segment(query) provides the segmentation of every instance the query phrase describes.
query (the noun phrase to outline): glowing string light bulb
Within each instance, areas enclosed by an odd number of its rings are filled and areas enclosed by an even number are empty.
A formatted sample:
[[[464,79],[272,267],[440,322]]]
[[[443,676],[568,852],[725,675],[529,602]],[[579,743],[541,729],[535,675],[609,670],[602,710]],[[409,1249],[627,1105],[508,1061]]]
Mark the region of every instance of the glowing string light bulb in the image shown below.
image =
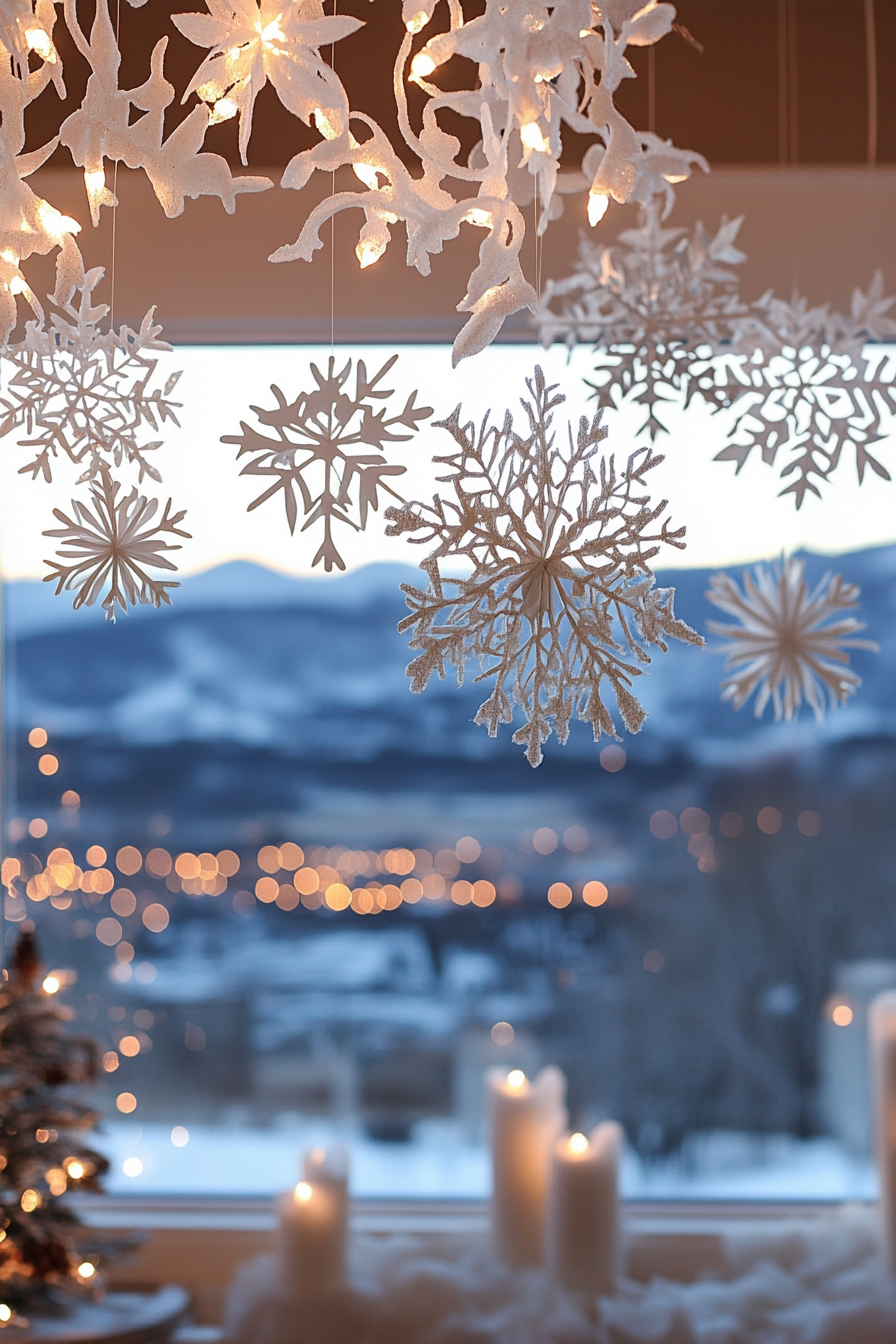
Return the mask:
[[[406,23],[406,30],[413,35],[419,33],[426,25],[431,17],[425,10],[421,10],[412,16]]]
[[[81,225],[71,217],[64,215],[48,202],[42,200],[38,203],[37,210],[38,220],[45,231],[52,239],[60,244],[64,241],[65,235],[75,235],[81,232]]]
[[[33,51],[43,60],[51,64],[56,64],[57,56],[51,38],[43,28],[33,27],[25,31],[25,40],[28,48]]]
[[[592,189],[589,193],[587,209],[588,222],[591,227],[595,227],[605,215],[608,208],[609,200],[608,194]]]
[[[550,143],[542,134],[539,124],[533,121],[520,125],[520,138],[525,149],[531,152],[548,153],[550,149]]]
[[[228,97],[222,97],[214,102],[210,115],[209,124],[214,125],[225,121],[231,119],[237,115],[239,111],[239,106],[234,100]]]
[[[361,269],[365,269],[374,264],[383,254],[387,245],[387,241],[372,237],[367,237],[359,240],[355,250]]]
[[[377,190],[379,186],[377,171],[372,165],[362,162],[353,164],[353,169],[355,176],[371,190]]]
[[[413,82],[417,83],[433,74],[437,67],[436,63],[430,54],[424,50],[416,54],[411,63],[409,78]]]

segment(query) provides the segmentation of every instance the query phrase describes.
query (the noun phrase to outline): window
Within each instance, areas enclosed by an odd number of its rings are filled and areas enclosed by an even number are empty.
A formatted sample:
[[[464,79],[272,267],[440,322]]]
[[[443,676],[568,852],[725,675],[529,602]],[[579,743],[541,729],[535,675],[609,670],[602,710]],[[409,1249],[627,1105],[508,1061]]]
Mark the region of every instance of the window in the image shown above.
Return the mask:
[[[407,690],[400,583],[425,552],[383,535],[382,518],[345,544],[347,575],[311,575],[308,537],[290,536],[279,501],[245,513],[259,491],[220,442],[276,384],[294,395],[328,348],[192,348],[168,359],[185,370],[183,427],[160,452],[164,480],[194,537],[182,550],[183,585],[165,611],[140,610],[112,627],[39,583],[52,505],[68,502],[63,488],[22,480],[14,452],[5,454],[3,524],[6,588],[7,846],[24,873],[5,902],[8,921],[35,920],[47,961],[81,1026],[102,1038],[113,1190],[263,1193],[288,1183],[302,1147],[335,1134],[351,1144],[358,1194],[482,1196],[488,1189],[480,1078],[490,1063],[531,1070],[555,1061],[568,1072],[571,1115],[580,1128],[611,1113],[625,1122],[633,1147],[625,1179],[629,1193],[708,1196],[863,1196],[871,1190],[862,1028],[871,992],[896,980],[892,815],[896,775],[890,606],[896,542],[889,485],[871,477],[860,490],[848,474],[796,514],[768,469],[752,461],[739,478],[711,460],[722,434],[700,407],[673,408],[653,491],[688,528],[689,550],[658,557],[659,582],[676,585],[676,613],[705,633],[709,573],[805,546],[810,584],[832,566],[862,587],[861,616],[882,652],[853,652],[862,690],[827,721],[775,725],[719,702],[722,659],[681,646],[655,659],[641,692],[651,718],[641,735],[594,745],[583,724],[533,772],[506,728],[494,743],[473,720],[483,689],[446,680],[413,697]],[[447,347],[405,348],[389,381],[444,414],[515,411],[536,359],[568,393],[572,421],[583,410],[588,355],[503,345],[460,367],[449,388]],[[409,470],[398,486],[407,497],[431,496],[446,433],[428,426],[393,453]],[[609,450],[624,458],[639,420],[629,411],[607,415]],[[389,350],[336,348],[377,368]]]

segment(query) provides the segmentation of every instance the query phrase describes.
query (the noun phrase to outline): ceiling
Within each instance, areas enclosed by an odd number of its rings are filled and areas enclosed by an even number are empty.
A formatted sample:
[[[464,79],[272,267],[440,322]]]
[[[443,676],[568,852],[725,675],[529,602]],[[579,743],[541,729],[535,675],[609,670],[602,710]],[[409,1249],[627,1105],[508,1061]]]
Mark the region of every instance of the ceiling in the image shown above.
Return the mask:
[[[677,4],[679,28],[654,48],[633,51],[639,78],[622,85],[616,98],[621,110],[636,127],[655,130],[682,147],[699,151],[713,164],[846,164],[866,162],[868,150],[867,56],[864,0],[682,0]],[[365,20],[365,27],[335,46],[335,64],[354,106],[368,112],[398,142],[391,90],[391,62],[403,34],[400,0],[338,0],[340,13],[352,13]],[[154,0],[138,10],[118,0],[123,86],[135,86],[147,78],[149,53],[160,36],[170,37],[165,73],[181,94],[203,55],[173,28],[168,14],[206,7],[197,0]],[[257,100],[249,164],[277,167],[319,137],[283,110],[269,85]],[[891,0],[874,0],[879,80],[877,162],[896,163],[896,105],[888,73],[896,64],[896,4]],[[60,106],[51,88],[29,111],[28,149],[46,143],[58,130]],[[58,25],[69,93],[65,108],[75,109],[82,95],[88,69]],[[211,128],[204,146],[238,163],[235,121]],[[88,25],[93,4],[82,1],[77,7],[82,24]],[[186,113],[177,102],[170,111],[171,127]],[[56,150],[54,166],[71,164],[64,150]],[[575,137],[569,136],[569,157],[576,156]],[[449,68],[436,80],[446,88]]]

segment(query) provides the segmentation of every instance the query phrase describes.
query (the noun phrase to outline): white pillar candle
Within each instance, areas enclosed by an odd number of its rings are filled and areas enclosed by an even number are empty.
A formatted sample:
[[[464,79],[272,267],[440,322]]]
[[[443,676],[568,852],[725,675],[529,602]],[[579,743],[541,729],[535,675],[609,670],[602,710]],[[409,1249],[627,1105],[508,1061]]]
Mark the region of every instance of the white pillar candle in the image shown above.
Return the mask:
[[[303,1159],[303,1177],[294,1190],[281,1195],[278,1201],[278,1252],[281,1284],[292,1294],[301,1297],[319,1296],[342,1285],[345,1281],[346,1263],[348,1199],[347,1168],[342,1152],[313,1149]]]
[[[539,1265],[543,1259],[545,1219],[552,1146],[565,1126],[565,1078],[558,1068],[551,1066],[542,1071],[532,1083],[521,1070],[490,1069],[487,1074],[491,1119],[491,1139],[493,1174],[492,1223],[495,1253],[502,1262],[512,1268]]]
[[[552,1277],[564,1288],[597,1296],[611,1296],[616,1288],[619,1254],[618,1172],[624,1133],[616,1122],[608,1121],[597,1126],[588,1138],[580,1132],[556,1141],[553,1152],[546,1236],[546,1262]]]
[[[885,1256],[891,1273],[896,1273],[896,991],[884,991],[873,1000],[868,1011],[869,1044],[873,1095],[872,1100],[877,1164],[880,1192],[880,1213]]]

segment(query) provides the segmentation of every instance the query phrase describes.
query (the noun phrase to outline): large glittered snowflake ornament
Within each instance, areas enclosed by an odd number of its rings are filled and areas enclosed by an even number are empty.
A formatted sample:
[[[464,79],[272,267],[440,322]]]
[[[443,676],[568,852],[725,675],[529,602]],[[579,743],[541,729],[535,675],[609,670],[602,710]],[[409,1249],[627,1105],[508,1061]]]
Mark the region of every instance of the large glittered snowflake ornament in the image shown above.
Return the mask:
[[[165,539],[172,536],[187,538],[191,535],[179,527],[185,516],[184,510],[172,515],[170,499],[161,517],[154,522],[159,502],[138,494],[135,488],[119,500],[120,485],[104,470],[90,489],[92,508],[78,500],[72,501],[72,517],[55,508],[54,514],[63,527],[46,531],[43,535],[63,540],[44,580],[56,583],[57,594],[64,590],[75,593],[74,607],[93,606],[100,598],[108,620],[115,620],[116,609],[125,614],[132,605],[143,604],[159,607],[171,601],[167,590],[181,586],[176,582],[153,577],[149,570],[175,571],[176,567],[164,553],[180,549],[180,544]]]
[[[385,456],[386,445],[410,440],[421,422],[432,414],[432,408],[415,406],[417,392],[412,392],[401,409],[391,416],[383,404],[395,394],[379,385],[396,362],[395,354],[369,379],[364,361],[357,361],[353,388],[350,383],[352,359],[337,370],[335,356],[330,356],[326,374],[311,364],[315,387],[290,401],[276,385],[271,387],[277,404],[274,408],[250,407],[267,433],[241,421],[241,434],[222,436],[222,442],[239,445],[238,458],[249,457],[240,475],[263,477],[271,483],[248,507],[250,512],[281,492],[291,533],[295,532],[301,512],[303,518],[302,533],[319,524],[324,534],[311,565],[323,564],[326,571],[346,568],[332,533],[336,524],[360,532],[366,528],[369,512],[378,510],[380,491],[401,499],[387,482],[405,473],[406,467],[389,462]]]
[[[618,405],[624,400],[647,407],[647,418],[638,432],[648,431],[652,439],[664,429],[660,408],[671,399],[679,400],[692,366],[731,342],[737,320],[749,311],[738,295],[738,274],[731,268],[745,261],[745,255],[734,245],[743,219],[723,220],[712,237],[699,222],[690,230],[662,227],[659,193],[642,209],[639,227],[621,233],[615,245],[600,245],[583,237],[576,271],[561,281],[548,281],[538,330],[545,346],[559,339],[571,346],[585,341],[594,345],[596,360],[594,381],[589,383],[601,404]]]
[[[748,314],[738,319],[733,348],[695,365],[687,399],[697,395],[721,409],[734,405],[728,445],[717,454],[716,461],[735,461],[738,473],[753,453],[758,451],[764,463],[777,469],[784,486],[781,495],[792,494],[798,510],[809,492],[818,497],[846,454],[853,457],[860,484],[868,468],[887,481],[891,474],[869,449],[891,433],[896,406],[896,356],[878,343],[896,338],[896,322],[888,314],[894,300],[884,295],[882,276],[878,272],[867,293],[855,289],[849,316],[831,311],[827,306],[813,308],[797,295],[789,303],[769,293],[752,306]]]
[[[481,666],[476,680],[494,684],[475,718],[494,737],[501,723],[511,723],[517,705],[527,719],[514,735],[534,767],[542,761],[542,746],[553,731],[564,744],[573,715],[592,725],[595,738],[617,732],[603,694],[612,693],[626,729],[637,733],[647,716],[630,688],[656,648],[665,652],[670,638],[701,646],[702,638],[674,616],[674,589],[656,589],[650,563],[663,544],[683,549],[684,528],[671,529],[664,501],[652,504],[644,477],[664,459],[647,446],[634,451],[621,471],[600,449],[605,436],[600,413],[559,442],[552,431],[553,411],[564,402],[538,366],[527,386],[532,400],[521,402],[528,424],[523,436],[515,432],[509,411],[501,426],[462,424],[460,406],[440,426],[454,439],[455,451],[435,460],[448,468],[447,491],[428,505],[413,503],[388,509],[389,535],[407,534],[414,543],[436,545],[422,566],[430,581],[425,589],[402,585],[411,614],[400,623],[399,632],[411,631],[410,647],[419,653],[408,668],[412,691],[423,691],[433,673],[442,678],[450,662],[461,683],[468,660]],[[443,569],[469,566],[469,577],[450,577]]]
[[[804,575],[804,562],[791,556],[771,567],[760,565],[745,576],[743,589],[725,572],[714,575],[706,598],[738,623],[730,625],[710,620],[706,628],[729,641],[713,651],[727,655],[725,668],[731,672],[722,682],[722,698],[740,710],[756,691],[755,715],[760,718],[770,700],[776,721],[794,719],[804,701],[811,707],[817,720],[823,719],[828,703],[832,709],[845,702],[861,684],[861,679],[849,666],[848,648],[878,649],[872,641],[853,638],[866,624],[847,614],[858,606],[859,586],[845,582],[840,575],[826,575],[810,594]]]

